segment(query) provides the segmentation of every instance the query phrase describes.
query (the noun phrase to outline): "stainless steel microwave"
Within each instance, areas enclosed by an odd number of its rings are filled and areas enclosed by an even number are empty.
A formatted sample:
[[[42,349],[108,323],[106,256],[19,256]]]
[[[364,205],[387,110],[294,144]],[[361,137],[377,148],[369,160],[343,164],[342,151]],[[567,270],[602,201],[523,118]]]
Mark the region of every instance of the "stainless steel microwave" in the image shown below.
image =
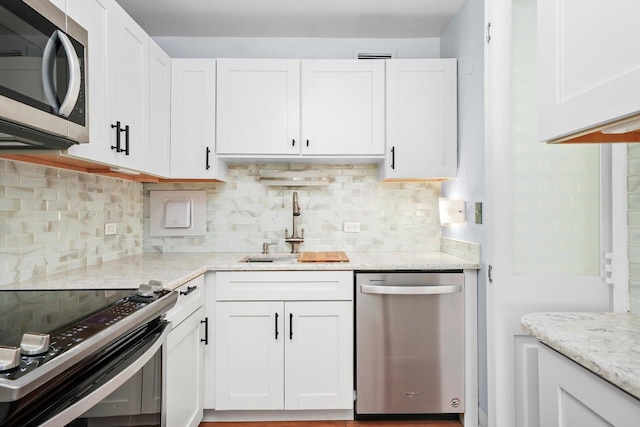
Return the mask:
[[[87,58],[88,32],[49,1],[35,0],[1,0],[0,5],[0,149],[67,149],[70,145],[89,142],[87,76]]]

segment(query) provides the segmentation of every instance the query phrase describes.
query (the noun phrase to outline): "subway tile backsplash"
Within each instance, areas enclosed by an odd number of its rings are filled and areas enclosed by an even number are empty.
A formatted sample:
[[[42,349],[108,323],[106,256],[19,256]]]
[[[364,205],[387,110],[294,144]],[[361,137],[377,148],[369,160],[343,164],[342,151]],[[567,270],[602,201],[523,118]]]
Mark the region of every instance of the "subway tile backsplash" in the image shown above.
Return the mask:
[[[301,211],[299,229],[304,228],[304,242],[300,247],[301,251],[341,250],[350,251],[439,251],[441,231],[438,214],[438,199],[440,195],[440,183],[384,183],[378,181],[376,165],[364,164],[347,165],[289,164],[244,164],[229,166],[228,183],[161,183],[144,185],[144,248],[145,252],[232,252],[253,253],[261,251],[263,242],[275,243],[271,248],[271,252],[287,252],[291,247],[284,242],[285,228],[292,229],[292,193],[297,190]],[[178,190],[206,190],[206,213],[207,231],[205,237],[149,237],[149,190]],[[325,186],[298,187],[270,186],[258,181],[259,176],[326,176],[335,178],[334,182]],[[360,233],[343,232],[343,222],[360,222]]]
[[[142,252],[143,246],[143,187],[140,183],[30,164],[0,159],[0,286],[50,274],[90,265]],[[104,236],[105,222],[114,222],[117,226],[117,235]]]
[[[339,250],[352,251],[439,251],[441,232],[438,215],[439,183],[379,183],[376,165],[322,165],[256,164],[230,165],[228,183],[170,183],[148,184],[0,159],[0,286],[92,265],[143,252],[231,252],[254,253],[261,251],[263,242],[272,242],[271,252],[288,252],[291,247],[284,242],[284,229],[292,229],[292,193],[297,190],[301,209],[299,228],[304,228],[304,242],[299,249],[305,251]],[[149,190],[206,190],[206,236],[192,238],[150,238],[149,233]],[[261,176],[332,176],[336,181],[326,186],[298,187],[269,186],[257,180]],[[343,232],[343,222],[360,222],[360,233]],[[105,237],[104,228],[106,222],[116,222],[118,234]]]

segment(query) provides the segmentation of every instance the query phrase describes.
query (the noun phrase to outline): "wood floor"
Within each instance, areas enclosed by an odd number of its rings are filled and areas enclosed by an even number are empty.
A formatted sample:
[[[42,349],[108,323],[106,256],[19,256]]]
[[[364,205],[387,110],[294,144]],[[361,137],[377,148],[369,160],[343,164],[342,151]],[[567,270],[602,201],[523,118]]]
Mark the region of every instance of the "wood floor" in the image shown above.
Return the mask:
[[[202,422],[199,427],[460,427],[463,425],[458,421],[286,421],[280,422]]]

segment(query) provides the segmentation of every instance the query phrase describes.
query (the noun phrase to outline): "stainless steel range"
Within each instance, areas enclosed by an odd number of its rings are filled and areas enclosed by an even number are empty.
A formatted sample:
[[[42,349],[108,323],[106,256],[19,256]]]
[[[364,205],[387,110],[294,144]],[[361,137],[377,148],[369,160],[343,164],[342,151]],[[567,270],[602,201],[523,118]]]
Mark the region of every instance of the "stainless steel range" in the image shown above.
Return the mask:
[[[0,426],[85,426],[92,418],[106,418],[120,426],[151,425],[163,425],[160,396],[162,389],[162,347],[167,331],[167,323],[161,318],[177,301],[177,292],[142,284],[139,290],[36,290],[0,291]],[[144,369],[155,377],[152,382],[156,388],[148,393],[151,402],[141,402],[139,412],[129,406],[119,412],[114,404],[111,411],[101,411],[100,403],[117,390],[143,381],[128,381],[142,374]]]

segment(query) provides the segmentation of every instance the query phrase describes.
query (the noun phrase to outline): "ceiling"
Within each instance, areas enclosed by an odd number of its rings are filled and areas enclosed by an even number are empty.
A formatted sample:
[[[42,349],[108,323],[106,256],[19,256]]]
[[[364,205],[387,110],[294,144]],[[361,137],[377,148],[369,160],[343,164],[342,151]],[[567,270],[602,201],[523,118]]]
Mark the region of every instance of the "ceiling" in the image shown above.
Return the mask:
[[[465,0],[116,0],[152,37],[310,37],[333,38],[418,38],[439,37],[451,18],[459,11]]]

